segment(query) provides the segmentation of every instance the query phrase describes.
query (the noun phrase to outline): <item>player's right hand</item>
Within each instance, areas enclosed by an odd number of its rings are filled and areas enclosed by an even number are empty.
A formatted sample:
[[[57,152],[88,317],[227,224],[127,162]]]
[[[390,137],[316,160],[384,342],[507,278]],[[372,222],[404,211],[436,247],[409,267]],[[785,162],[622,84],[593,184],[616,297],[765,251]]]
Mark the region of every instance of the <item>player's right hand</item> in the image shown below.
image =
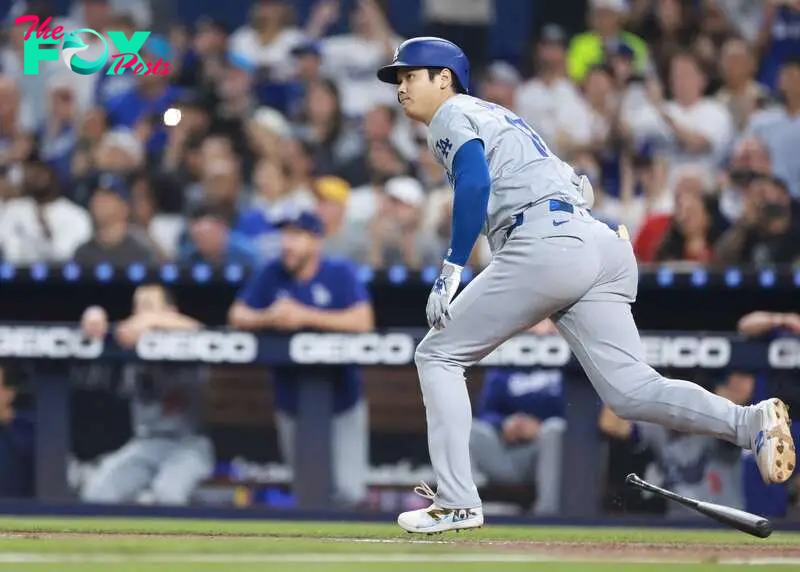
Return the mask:
[[[455,264],[445,261],[443,265],[439,276],[434,283],[433,287],[428,299],[426,310],[427,320],[429,327],[437,329],[444,329],[446,322],[450,317],[449,310],[449,306],[458,288],[463,268]]]

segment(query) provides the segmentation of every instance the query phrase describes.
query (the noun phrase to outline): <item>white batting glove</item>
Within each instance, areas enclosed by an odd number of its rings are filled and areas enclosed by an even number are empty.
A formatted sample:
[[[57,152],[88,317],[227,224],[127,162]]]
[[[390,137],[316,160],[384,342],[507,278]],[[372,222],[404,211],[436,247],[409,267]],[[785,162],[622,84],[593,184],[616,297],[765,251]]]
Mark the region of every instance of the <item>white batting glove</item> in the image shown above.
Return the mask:
[[[450,319],[449,306],[459,286],[463,267],[449,262],[445,261],[443,265],[439,276],[434,283],[433,287],[428,299],[426,310],[428,326],[439,330],[444,329],[446,320]]]

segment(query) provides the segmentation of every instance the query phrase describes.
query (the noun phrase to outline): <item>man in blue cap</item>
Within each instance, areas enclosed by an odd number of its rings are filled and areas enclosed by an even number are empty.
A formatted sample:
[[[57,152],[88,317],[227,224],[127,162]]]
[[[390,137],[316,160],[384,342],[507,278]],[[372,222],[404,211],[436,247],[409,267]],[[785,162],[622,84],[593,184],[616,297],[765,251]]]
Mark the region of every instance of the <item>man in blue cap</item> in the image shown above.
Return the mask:
[[[358,333],[371,331],[374,326],[373,311],[367,290],[357,276],[355,267],[351,262],[322,255],[323,224],[317,214],[310,211],[285,212],[275,222],[282,234],[281,257],[266,264],[250,278],[238,295],[229,312],[229,322],[234,328],[253,331],[272,330],[291,332],[306,330]],[[346,506],[358,506],[366,500],[366,480],[368,465],[368,413],[363,394],[361,369],[354,365],[329,368],[334,395],[334,419],[332,433],[334,496],[333,502]],[[272,372],[276,409],[276,420],[282,454],[290,466],[293,462],[295,422],[298,407],[297,380],[298,372],[293,367],[275,367]]]

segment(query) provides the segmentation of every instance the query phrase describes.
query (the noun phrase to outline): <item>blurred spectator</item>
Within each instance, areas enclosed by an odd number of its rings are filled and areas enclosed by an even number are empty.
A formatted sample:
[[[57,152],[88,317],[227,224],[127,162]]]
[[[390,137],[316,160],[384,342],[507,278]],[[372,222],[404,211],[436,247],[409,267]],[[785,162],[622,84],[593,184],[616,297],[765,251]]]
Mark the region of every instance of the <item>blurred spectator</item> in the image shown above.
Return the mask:
[[[40,95],[46,93],[49,80],[52,75],[65,72],[60,61],[39,62],[39,74],[24,74],[24,38],[30,25],[14,25],[16,18],[27,15],[37,16],[42,23],[55,12],[49,0],[18,0],[12,5],[7,18],[2,24],[6,42],[0,42],[0,106],[0,164],[2,164],[2,147],[3,131],[21,129],[23,133],[31,134],[44,122],[46,115],[46,99]],[[14,91],[23,95],[19,118],[9,124],[5,111],[12,107],[21,105],[14,95],[9,96],[5,79],[10,78],[16,89]],[[56,17],[50,21],[49,26],[52,30],[60,25],[66,29],[78,29],[68,27],[69,23],[63,18]]]
[[[132,222],[146,234],[157,255],[159,261],[162,262],[174,260],[177,254],[178,242],[185,227],[185,220],[180,214],[159,211],[156,196],[156,190],[152,187],[159,184],[158,180],[153,180],[145,175],[139,175],[134,181],[131,187],[132,201]]]
[[[669,171],[669,181],[673,184],[677,168],[688,165],[696,165],[704,169],[709,177],[713,177],[733,138],[733,121],[725,106],[703,95],[707,80],[696,58],[689,53],[685,52],[674,56],[670,68],[670,90],[673,96],[671,101],[665,102],[657,84],[650,83],[650,98],[660,117],[659,135],[662,139],[663,151]]]
[[[32,412],[19,405],[20,390],[27,376],[22,368],[9,364],[0,363],[0,498],[32,498],[34,494],[34,473],[35,423]]]
[[[795,198],[800,198],[800,156],[796,151],[800,146],[800,56],[785,62],[780,72],[780,91],[783,97],[783,103],[753,115],[744,134],[756,136],[765,144],[772,159],[773,174],[786,182]]]
[[[574,81],[581,83],[591,66],[606,61],[606,50],[615,50],[620,43],[626,44],[635,54],[636,68],[638,72],[643,72],[648,63],[649,53],[647,44],[638,36],[623,29],[624,20],[629,10],[627,0],[590,0],[590,30],[574,37],[569,46],[567,63],[569,75]]]
[[[94,503],[134,503],[149,493],[154,503],[162,505],[186,505],[195,488],[213,473],[214,459],[213,443],[201,433],[205,394],[203,386],[208,378],[205,366],[165,364],[126,364],[121,372],[124,391],[131,397],[132,438],[121,448],[103,456],[97,469],[84,485],[81,495],[82,501]],[[112,328],[105,310],[97,306],[87,308],[82,316],[81,329],[88,338],[103,338],[110,330],[122,348],[132,349],[146,333],[159,330],[189,332],[201,329],[202,324],[178,311],[173,295],[161,285],[142,285],[134,293],[132,314]]]
[[[89,94],[90,104],[102,107],[111,99],[135,87],[137,82],[135,74],[129,72],[108,75],[108,71],[116,66],[117,61],[111,58],[102,71],[96,75],[93,93]],[[142,30],[137,25],[134,18],[130,14],[122,13],[111,14],[108,24],[108,29],[124,33],[126,37],[131,37],[137,31]],[[109,46],[113,57],[116,53],[116,49]],[[177,63],[173,58],[170,62],[170,67]]]
[[[369,170],[369,180],[368,184],[353,188],[348,205],[347,217],[348,224],[363,225],[366,233],[368,223],[380,206],[384,185],[389,178],[407,175],[410,169],[399,152],[391,143],[383,141],[372,141],[367,148],[367,162]]]
[[[727,106],[737,132],[741,132],[747,125],[752,114],[757,110],[763,107],[769,95],[765,87],[755,80],[756,63],[749,45],[743,40],[736,38],[731,38],[722,47],[720,66],[722,74],[723,86],[716,94],[717,100]]]
[[[79,119],[80,123],[78,140],[72,155],[71,168],[71,196],[79,205],[88,206],[89,200],[94,189],[96,175],[98,171],[95,161],[95,150],[106,133],[107,125],[106,116],[103,110],[96,108],[84,112]]]
[[[485,475],[489,483],[518,484],[536,483],[536,501],[533,513],[540,516],[559,514],[561,501],[562,443],[566,425],[564,418],[565,406],[563,384],[563,374],[559,369],[529,368],[522,369],[490,368],[485,374],[480,404],[472,426],[470,441],[470,454],[475,471]],[[528,331],[533,334],[543,336],[557,334],[557,328],[548,318]]]
[[[765,85],[776,93],[783,90],[780,86],[779,74],[782,67],[790,60],[800,60],[800,0],[772,0],[765,2],[763,19],[758,39],[758,47],[762,57],[759,75],[759,80]]]
[[[281,149],[281,156],[286,166],[288,183],[287,184],[291,194],[304,194],[312,192],[314,165],[312,159],[313,148],[309,142],[295,138],[286,139],[283,149]]]
[[[217,103],[213,115],[214,119],[211,131],[217,134],[224,134],[230,138],[238,155],[242,156],[245,165],[249,166],[252,162],[252,150],[246,145],[247,124],[253,117],[259,106],[253,90],[255,67],[253,63],[240,54],[231,53],[225,63],[219,79],[215,86],[217,99]]]
[[[285,164],[278,161],[264,158],[256,166],[253,177],[253,197],[252,202],[253,206],[263,211],[268,220],[275,214],[288,208],[307,209],[314,207],[314,199],[312,194],[305,190],[292,190],[289,186],[289,171]]]
[[[663,480],[663,486],[679,494],[703,501],[743,509],[744,505],[742,476],[740,467],[741,449],[733,444],[706,436],[682,433],[649,423],[627,421],[616,416],[607,406],[603,406],[599,421],[600,430],[609,437],[626,441],[637,451],[649,450],[654,454],[658,470]],[[751,402],[755,379],[751,372],[731,370],[715,389],[716,393],[742,406]],[[676,503],[669,503],[667,516],[673,518],[697,518],[699,514]]]
[[[73,0],[69,15],[70,19],[79,27],[87,27],[94,28],[93,24],[96,24],[96,14],[98,10],[102,13],[107,10],[112,15],[124,14],[131,17],[135,22],[138,29],[149,29],[152,22],[152,9],[149,0]]]
[[[324,176],[315,181],[314,188],[317,199],[316,207],[318,215],[322,222],[324,231],[324,241],[323,250],[326,255],[339,256],[353,261],[362,262],[368,261],[369,255],[369,245],[359,227],[347,224],[346,216],[347,206],[351,189],[347,181],[334,176]]]
[[[281,81],[261,81],[256,86],[257,96],[261,104],[274,108],[293,120],[299,119],[302,115],[304,102],[308,87],[312,83],[322,78],[322,46],[320,41],[313,39],[306,39],[292,48],[291,53],[294,63],[294,74]]]
[[[634,250],[639,261],[644,262],[651,262],[655,260],[666,233],[672,227],[674,219],[673,211],[679,197],[688,196],[687,205],[697,205],[699,200],[702,203],[709,182],[703,170],[692,167],[685,167],[680,169],[676,177],[674,194],[670,194],[670,202],[669,209],[657,209],[648,214],[634,240]],[[698,219],[693,222],[700,222]]]
[[[156,261],[156,254],[146,237],[137,229],[131,225],[131,195],[128,186],[120,179],[112,175],[104,175],[99,178],[97,187],[91,199],[90,208],[95,227],[95,236],[76,249],[74,257],[75,262],[84,266],[95,266],[102,263],[108,263],[118,267],[138,263],[152,263]]]
[[[245,330],[276,330],[290,332],[306,329],[339,332],[369,332],[375,327],[373,313],[367,290],[357,277],[355,269],[349,262],[322,256],[322,223],[315,213],[301,212],[275,222],[282,230],[282,258],[267,263],[249,279],[230,309],[229,322],[235,328]],[[325,370],[333,385],[335,416],[331,435],[335,502],[347,506],[358,506],[366,500],[369,438],[368,408],[363,395],[361,371],[357,366],[336,366]],[[295,368],[275,367],[272,371],[280,449],[287,463],[292,466],[295,450],[295,420],[298,404],[297,372]]]
[[[500,105],[510,110],[514,111],[516,90],[521,83],[522,79],[519,73],[513,65],[503,61],[495,61],[488,68],[482,80],[479,90],[479,97],[490,102]]]
[[[700,31],[700,23],[692,3],[682,0],[635,0],[633,9],[636,21],[634,28],[642,37],[647,38],[653,65],[659,77],[664,78],[668,77],[670,64],[674,56],[689,47]]]
[[[291,2],[280,0],[255,0],[250,7],[249,24],[238,29],[229,38],[229,49],[234,53],[250,60],[255,66],[264,70],[268,77],[275,80],[286,79],[292,72],[291,50],[304,40],[303,31],[294,26],[294,10]]]
[[[31,114],[26,110],[19,87],[11,76],[5,75],[0,75],[0,166],[6,167],[24,160],[29,156],[32,149],[33,137],[37,124]]]
[[[91,219],[85,210],[63,196],[58,178],[52,167],[38,158],[34,158],[23,165],[23,180],[24,196],[7,200],[3,210],[3,217],[0,223],[0,246],[4,260],[16,264],[31,264],[35,262],[63,262],[69,260],[81,244],[90,239],[92,232]]]
[[[190,265],[203,263],[212,266],[221,266],[231,264],[236,264],[247,267],[252,267],[259,261],[259,252],[248,239],[236,233],[231,232],[227,218],[222,214],[209,207],[198,205],[189,213],[189,241],[183,245],[177,257],[177,262],[181,264]]]
[[[782,264],[794,264],[800,261],[800,222],[796,205],[792,201],[787,187],[781,180],[774,177],[758,177],[747,188],[743,215],[736,224],[722,235],[715,246],[713,265],[720,267],[735,265],[753,265],[760,268]]]
[[[446,249],[432,234],[426,234],[423,224],[424,192],[419,182],[412,177],[397,177],[388,180],[385,185],[381,203],[370,224],[369,247],[369,264],[376,268],[387,268],[394,265],[403,265],[410,269],[416,270],[429,265],[436,265],[442,258]]]
[[[225,23],[212,17],[201,17],[194,23],[192,36],[183,49],[181,59],[176,62],[178,71],[176,81],[177,85],[195,90],[203,102],[213,106],[215,97],[214,86],[221,76],[223,71],[228,42],[228,30]]]
[[[757,138],[751,136],[742,138],[737,142],[728,170],[722,174],[721,189],[719,197],[721,213],[731,222],[739,221],[743,213],[745,202],[745,191],[753,180],[759,176],[768,176],[771,171],[771,160],[768,150]]]
[[[556,24],[548,24],[542,29],[538,43],[534,47],[532,57],[534,64],[535,75],[520,86],[516,91],[514,110],[529,124],[535,126],[537,131],[553,151],[560,154],[558,143],[561,134],[573,130],[576,124],[574,117],[577,111],[583,108],[582,97],[571,80],[567,77],[565,64],[566,54],[566,36],[564,30]]]
[[[292,135],[290,124],[280,112],[272,108],[260,107],[254,113],[251,120],[246,124],[245,128],[250,148],[256,158],[279,158],[282,153],[282,149]]]
[[[728,21],[748,43],[752,44],[758,39],[759,29],[764,16],[765,4],[773,0],[706,0],[706,4],[713,4],[724,13]]]
[[[146,143],[148,157],[155,157],[161,154],[166,147],[167,135],[162,119],[164,112],[175,104],[181,95],[181,89],[171,83],[172,75],[152,74],[137,74],[135,87],[110,98],[103,106],[107,112],[108,122],[111,127],[124,127],[140,132],[140,140]],[[140,57],[148,62],[171,61],[171,47],[165,38],[151,34],[140,50]]]
[[[467,3],[460,0],[422,0],[422,17],[424,25],[424,35],[446,38],[460,46],[470,61],[473,69],[479,72],[484,66],[489,48],[491,26],[495,23],[496,15],[496,0],[471,0]]]
[[[313,160],[316,174],[335,174],[363,151],[363,144],[356,130],[348,125],[343,115],[339,91],[335,84],[330,79],[321,79],[308,85],[301,131],[302,137],[312,143],[314,148]]]
[[[340,19],[340,0],[318,0],[313,8],[306,27],[307,34],[313,39],[322,39],[323,72],[326,77],[335,79],[338,90],[341,94],[341,110],[344,117],[351,118],[361,117],[375,105],[396,103],[396,91],[393,86],[378,81],[375,72],[381,65],[391,60],[395,50],[403,40],[392,30],[384,9],[385,2],[377,0],[360,0],[354,3],[349,22],[351,33],[324,37],[328,28]]]
[[[143,145],[133,132],[127,129],[111,129],[104,134],[93,150],[93,164],[95,171],[112,173],[122,177],[126,177],[143,167],[146,158]]]
[[[401,154],[404,159],[412,159],[417,154],[412,141],[404,129],[396,108],[388,105],[380,105],[373,108],[365,115],[363,123],[363,131],[364,147],[369,148],[374,143],[385,143],[391,145]],[[370,178],[370,170],[368,154],[360,153],[353,159],[341,167],[338,171],[339,175],[346,179],[353,186],[360,186],[368,183]]]
[[[197,95],[187,91],[176,102],[175,107],[181,114],[181,119],[179,123],[167,130],[167,142],[165,151],[159,162],[162,171],[173,175],[178,183],[184,186],[192,180],[192,167],[187,162],[187,155],[192,151],[197,150],[202,139],[210,131],[212,118]]]
[[[227,139],[220,138],[211,143],[207,138],[203,154],[205,163],[203,167],[203,180],[199,195],[194,194],[188,208],[190,209],[198,204],[206,204],[227,220],[231,230],[251,241],[264,256],[269,257],[276,254],[278,237],[269,219],[261,208],[246,206],[248,191],[243,187],[241,169],[226,143]],[[220,158],[210,159],[215,156]]]
[[[48,84],[47,101],[48,114],[46,120],[37,133],[37,146],[41,158],[52,166],[63,188],[68,189],[72,172],[72,160],[78,142],[80,127],[80,117],[73,88],[74,80],[65,74],[52,77]]]
[[[719,211],[717,200],[693,189],[684,190],[680,185],[676,192],[676,209],[656,254],[655,260],[659,262],[673,261],[677,262],[686,261],[705,264],[712,259],[714,243],[725,230],[727,226]]]

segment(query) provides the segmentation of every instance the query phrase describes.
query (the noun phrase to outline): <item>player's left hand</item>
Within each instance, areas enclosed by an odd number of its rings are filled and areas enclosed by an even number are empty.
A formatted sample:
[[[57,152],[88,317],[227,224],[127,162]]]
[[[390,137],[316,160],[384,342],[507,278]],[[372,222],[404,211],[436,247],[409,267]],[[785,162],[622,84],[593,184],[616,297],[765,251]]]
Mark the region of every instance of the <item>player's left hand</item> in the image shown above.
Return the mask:
[[[439,276],[434,283],[433,287],[428,299],[426,311],[428,326],[440,330],[445,328],[446,320],[450,319],[449,306],[460,284],[461,273],[463,269],[461,266],[445,261],[443,265]]]

